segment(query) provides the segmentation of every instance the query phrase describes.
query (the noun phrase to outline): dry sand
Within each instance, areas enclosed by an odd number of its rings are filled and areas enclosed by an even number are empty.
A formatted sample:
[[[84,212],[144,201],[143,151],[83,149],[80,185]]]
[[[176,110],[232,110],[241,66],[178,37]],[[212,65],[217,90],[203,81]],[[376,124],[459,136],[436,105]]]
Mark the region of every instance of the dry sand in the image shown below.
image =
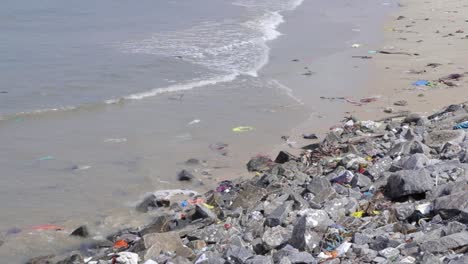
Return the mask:
[[[362,46],[362,54],[373,58],[368,60],[371,65],[371,75],[367,89],[370,95],[380,94],[381,96],[378,101],[361,106],[350,106],[350,112],[360,119],[373,119],[393,115],[382,112],[385,108],[390,107],[396,112],[406,110],[423,114],[437,110],[446,105],[460,103],[468,100],[468,2],[464,0],[404,0],[400,2],[401,8],[390,17],[390,21],[385,26],[385,40],[381,47],[375,48],[375,50],[409,53],[414,55],[392,54],[368,54],[368,47]],[[457,80],[451,80],[446,85],[438,80],[453,73],[465,75]],[[426,86],[418,87],[411,84],[418,80],[427,80],[435,83],[434,87]],[[409,104],[405,106],[395,106],[394,102],[405,99]],[[434,63],[439,66],[427,66]]]

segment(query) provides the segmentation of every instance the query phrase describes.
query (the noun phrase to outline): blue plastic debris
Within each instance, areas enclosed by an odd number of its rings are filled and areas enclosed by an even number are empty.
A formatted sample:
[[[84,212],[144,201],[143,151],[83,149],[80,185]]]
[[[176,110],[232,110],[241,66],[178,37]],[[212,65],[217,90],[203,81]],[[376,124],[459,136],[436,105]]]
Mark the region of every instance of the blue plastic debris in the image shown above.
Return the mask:
[[[454,126],[453,129],[468,129],[468,121],[467,121],[460,123]]]
[[[185,200],[181,202],[181,206],[184,207],[188,206],[188,202]]]
[[[411,84],[414,86],[430,86],[431,84],[432,83],[426,80],[419,80]]]

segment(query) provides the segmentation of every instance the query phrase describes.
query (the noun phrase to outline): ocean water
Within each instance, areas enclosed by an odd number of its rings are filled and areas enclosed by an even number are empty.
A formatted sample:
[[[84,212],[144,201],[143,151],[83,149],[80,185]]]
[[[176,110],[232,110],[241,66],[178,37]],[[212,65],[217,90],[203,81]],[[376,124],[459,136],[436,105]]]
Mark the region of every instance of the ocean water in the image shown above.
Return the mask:
[[[35,1],[7,1],[2,2],[0,12],[0,31],[4,37],[0,43],[0,67],[1,75],[0,118],[7,119],[20,115],[37,114],[53,111],[64,111],[95,104],[119,102],[123,99],[137,100],[163,93],[190,89],[220,82],[230,82],[240,75],[256,76],[259,69],[267,63],[269,49],[266,42],[277,38],[280,34],[275,28],[284,21],[280,12],[295,9],[302,0],[281,1],[243,0],[226,1],[208,0],[194,1],[184,0],[162,1],[144,0],[139,2],[102,0],[66,1],[55,0]]]

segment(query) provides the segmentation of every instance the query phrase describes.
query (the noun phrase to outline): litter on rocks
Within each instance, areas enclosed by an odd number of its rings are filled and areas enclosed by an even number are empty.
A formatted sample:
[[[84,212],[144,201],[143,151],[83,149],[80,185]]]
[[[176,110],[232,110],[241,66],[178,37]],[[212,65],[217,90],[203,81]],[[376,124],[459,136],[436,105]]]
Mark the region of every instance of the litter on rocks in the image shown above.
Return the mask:
[[[87,248],[85,257],[93,257],[88,263],[109,263],[132,264],[152,260],[158,263],[316,263],[324,261],[331,263],[443,263],[465,263],[468,246],[468,159],[466,155],[466,131],[450,129],[468,116],[468,102],[449,106],[429,116],[424,116],[410,113],[377,121],[361,121],[354,118],[345,118],[330,130],[321,142],[306,145],[298,156],[282,151],[275,160],[265,155],[257,155],[248,162],[247,169],[252,172],[249,176],[221,182],[212,190],[202,194],[187,190],[167,190],[152,194],[143,206],[138,205],[134,208],[152,219],[147,225],[118,230]],[[70,264],[72,259],[82,259],[80,254],[65,258]],[[175,194],[183,196],[168,199]]]

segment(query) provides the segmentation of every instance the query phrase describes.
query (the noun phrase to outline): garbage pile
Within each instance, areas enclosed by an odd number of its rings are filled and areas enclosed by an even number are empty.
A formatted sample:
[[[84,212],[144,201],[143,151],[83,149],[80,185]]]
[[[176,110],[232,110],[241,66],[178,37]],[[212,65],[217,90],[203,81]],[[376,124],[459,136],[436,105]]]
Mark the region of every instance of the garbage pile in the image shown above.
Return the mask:
[[[104,241],[96,241],[58,263],[120,264],[185,263],[207,264],[240,263],[252,264],[345,263],[468,263],[468,138],[464,129],[468,116],[468,104],[450,106],[428,117],[415,114],[388,118],[382,121],[360,121],[347,117],[340,125],[333,127],[321,143],[306,145],[300,157],[282,151],[274,161],[264,156],[258,156],[249,161],[249,170],[258,172],[256,176],[246,181],[224,181],[214,190],[201,195],[194,195],[181,202],[165,200],[157,196],[149,196],[137,208],[142,212],[155,211],[159,214],[150,225],[122,230],[110,236]]]

